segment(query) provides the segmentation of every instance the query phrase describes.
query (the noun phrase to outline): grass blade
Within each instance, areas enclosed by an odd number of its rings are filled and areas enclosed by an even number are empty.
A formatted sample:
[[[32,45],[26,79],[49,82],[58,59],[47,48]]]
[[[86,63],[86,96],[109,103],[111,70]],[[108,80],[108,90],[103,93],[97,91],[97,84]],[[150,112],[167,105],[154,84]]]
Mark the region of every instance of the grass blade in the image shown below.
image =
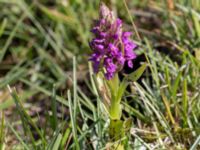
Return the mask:
[[[68,90],[67,94],[68,92],[68,99],[70,112],[70,116],[72,125],[72,129],[73,137],[75,142],[76,150],[80,150],[79,144],[78,141],[77,132],[76,123],[75,119],[77,118],[74,118],[74,114],[73,111],[74,113],[73,108],[75,106],[72,105],[71,92]]]

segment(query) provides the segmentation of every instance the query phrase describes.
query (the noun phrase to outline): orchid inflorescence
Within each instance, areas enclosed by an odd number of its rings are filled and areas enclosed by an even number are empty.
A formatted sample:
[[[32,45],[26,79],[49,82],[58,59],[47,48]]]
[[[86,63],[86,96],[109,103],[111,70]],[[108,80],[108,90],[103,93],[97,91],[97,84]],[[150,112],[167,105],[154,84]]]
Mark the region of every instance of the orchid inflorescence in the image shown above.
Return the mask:
[[[90,46],[93,51],[93,52],[90,57],[90,59],[93,63],[93,69],[95,73],[97,73],[102,70],[107,80],[109,80],[113,78],[115,74],[121,70],[127,61],[128,67],[132,68],[133,66],[132,60],[136,58],[136,54],[133,50],[138,46],[130,39],[131,33],[132,32],[127,32],[123,31],[122,26],[122,20],[119,20],[121,19],[115,17],[113,11],[110,10],[107,6],[102,3],[100,7],[100,9],[99,16],[100,14],[99,20],[95,21],[95,25],[92,29],[92,34],[93,32],[95,36],[90,43]]]

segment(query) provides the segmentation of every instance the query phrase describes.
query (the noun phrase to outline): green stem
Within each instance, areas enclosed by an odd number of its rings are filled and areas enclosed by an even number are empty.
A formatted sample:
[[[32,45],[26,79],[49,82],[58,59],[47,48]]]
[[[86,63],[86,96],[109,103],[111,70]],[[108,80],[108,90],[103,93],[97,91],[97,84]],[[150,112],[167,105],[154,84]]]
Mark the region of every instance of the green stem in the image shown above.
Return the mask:
[[[122,110],[121,109],[120,102],[112,101],[111,100],[110,113],[109,111],[111,119],[114,120],[120,120],[122,112],[121,113]]]

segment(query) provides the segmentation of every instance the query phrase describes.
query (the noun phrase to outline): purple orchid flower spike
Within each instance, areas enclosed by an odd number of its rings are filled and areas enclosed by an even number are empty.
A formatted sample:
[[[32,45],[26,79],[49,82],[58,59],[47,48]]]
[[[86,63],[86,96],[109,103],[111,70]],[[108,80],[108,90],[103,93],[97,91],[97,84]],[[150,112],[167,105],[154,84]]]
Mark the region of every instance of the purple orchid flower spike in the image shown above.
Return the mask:
[[[138,46],[130,39],[131,33],[132,32],[124,32],[122,29],[122,20],[119,20],[121,19],[115,17],[113,11],[112,11],[103,3],[101,3],[100,8],[99,17],[100,15],[99,20],[95,21],[95,25],[92,29],[92,32],[95,36],[90,43],[90,46],[93,51],[93,52],[90,57],[90,61],[92,61],[93,65],[94,72],[97,73],[101,70],[104,70],[104,74],[107,80],[108,80],[112,79],[114,75],[122,69],[126,61],[128,65],[128,67],[132,68],[133,66],[132,60],[136,58],[136,54],[133,50]]]

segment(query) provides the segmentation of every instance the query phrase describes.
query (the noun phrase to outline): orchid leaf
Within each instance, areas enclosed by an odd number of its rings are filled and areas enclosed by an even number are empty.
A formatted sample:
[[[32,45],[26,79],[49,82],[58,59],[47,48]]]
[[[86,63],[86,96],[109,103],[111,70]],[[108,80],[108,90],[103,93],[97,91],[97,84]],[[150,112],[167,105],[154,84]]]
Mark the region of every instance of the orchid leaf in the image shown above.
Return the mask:
[[[113,97],[114,98],[115,98],[117,94],[116,90],[117,92],[119,88],[119,79],[118,74],[114,74],[116,75],[110,80],[107,80],[107,83],[109,87],[111,94]]]
[[[94,78],[96,85],[98,85],[97,87],[98,93],[99,91],[100,96],[103,100],[104,103],[106,107],[109,107],[111,99],[111,93],[107,84],[106,85],[106,81],[104,81],[103,77],[104,79],[104,77],[102,73],[100,73],[95,77]]]
[[[147,66],[146,62],[145,64],[144,64],[139,68],[135,71],[127,76],[126,79],[129,80],[133,81],[133,82],[138,80],[141,76],[145,70]]]
[[[116,97],[117,102],[120,102],[123,95],[128,85],[128,82],[125,80],[123,80],[120,84],[117,94],[117,99]]]
[[[123,129],[123,121],[119,120],[111,120],[110,125],[110,129],[109,130],[110,134],[109,134],[111,139],[115,141],[120,139],[125,136],[125,133]]]
[[[116,99],[118,102],[122,100],[121,99],[128,85],[127,79],[128,80],[135,81],[139,79],[145,70],[146,68],[146,64],[144,64],[134,72],[125,77],[122,81],[119,86],[118,92],[116,93],[118,93]]]
[[[131,128],[133,119],[131,118],[129,118],[125,120],[123,126],[123,127],[126,133],[127,132],[131,129],[129,128]]]

